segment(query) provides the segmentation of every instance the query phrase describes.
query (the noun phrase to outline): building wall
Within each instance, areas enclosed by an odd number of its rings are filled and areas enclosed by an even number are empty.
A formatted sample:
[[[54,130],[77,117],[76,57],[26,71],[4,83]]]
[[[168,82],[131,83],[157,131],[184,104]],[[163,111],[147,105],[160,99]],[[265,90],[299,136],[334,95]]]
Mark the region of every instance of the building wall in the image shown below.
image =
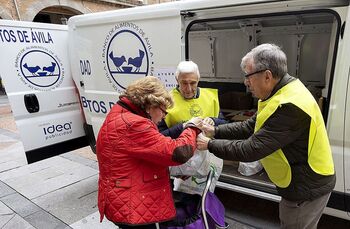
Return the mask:
[[[34,17],[42,10],[49,7],[53,8],[57,8],[62,7],[77,13],[78,14],[82,14],[96,12],[119,9],[122,8],[135,6],[142,5],[142,1],[136,0],[75,0],[0,0],[0,18],[4,19],[13,20],[33,21]],[[17,4],[18,13],[16,9],[16,4]]]
[[[146,4],[157,4],[165,2],[171,2],[176,0],[144,0],[143,2]]]

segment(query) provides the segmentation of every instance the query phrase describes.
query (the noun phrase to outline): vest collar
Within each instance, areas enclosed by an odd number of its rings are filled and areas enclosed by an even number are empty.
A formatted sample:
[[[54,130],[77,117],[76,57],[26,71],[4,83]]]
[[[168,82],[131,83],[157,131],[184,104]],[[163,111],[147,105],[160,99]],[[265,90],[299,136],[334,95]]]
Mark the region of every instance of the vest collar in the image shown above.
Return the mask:
[[[277,84],[276,84],[274,88],[270,94],[266,99],[265,99],[261,101],[265,101],[271,98],[276,92],[289,83],[295,80],[296,80],[296,78],[291,76],[287,73],[287,74],[283,76]]]

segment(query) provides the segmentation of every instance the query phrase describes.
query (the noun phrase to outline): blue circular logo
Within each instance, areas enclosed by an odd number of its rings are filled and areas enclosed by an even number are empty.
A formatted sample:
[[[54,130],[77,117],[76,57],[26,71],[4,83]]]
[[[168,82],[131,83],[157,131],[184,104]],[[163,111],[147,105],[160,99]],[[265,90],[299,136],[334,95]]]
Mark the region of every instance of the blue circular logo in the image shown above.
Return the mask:
[[[38,87],[42,87],[46,88],[54,85],[58,82],[61,76],[61,70],[59,62],[50,54],[42,50],[30,50],[23,55],[20,61],[20,70],[23,76],[29,83]]]
[[[121,89],[125,89],[131,82],[137,79],[147,76],[149,72],[149,56],[144,40],[135,32],[127,29],[123,29],[114,34],[109,43],[105,55],[105,62],[107,66],[108,71],[114,83],[118,85]]]

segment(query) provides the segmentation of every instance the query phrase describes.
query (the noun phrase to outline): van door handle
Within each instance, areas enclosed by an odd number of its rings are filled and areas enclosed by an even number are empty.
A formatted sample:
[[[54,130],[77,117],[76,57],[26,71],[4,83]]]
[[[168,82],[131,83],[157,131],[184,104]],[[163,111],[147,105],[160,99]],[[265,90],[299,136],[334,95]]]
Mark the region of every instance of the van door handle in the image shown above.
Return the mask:
[[[28,112],[30,113],[34,113],[39,111],[39,103],[37,98],[35,94],[25,94],[24,96],[24,100],[25,106]]]

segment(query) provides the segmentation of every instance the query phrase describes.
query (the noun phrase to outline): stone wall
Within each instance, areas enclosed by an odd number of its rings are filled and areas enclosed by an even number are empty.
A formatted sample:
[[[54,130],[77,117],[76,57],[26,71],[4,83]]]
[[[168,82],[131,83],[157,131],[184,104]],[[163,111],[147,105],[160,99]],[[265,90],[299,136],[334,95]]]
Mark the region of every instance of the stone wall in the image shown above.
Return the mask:
[[[118,9],[122,8],[131,7],[144,4],[141,2],[143,1],[135,0],[74,0],[0,0],[0,18],[4,19],[13,20],[33,21],[34,17],[41,11],[48,8],[53,9],[57,9],[61,7],[65,9],[65,10],[69,10],[78,14],[83,14],[87,13],[105,11]],[[160,0],[163,1],[168,1],[166,0]]]
[[[171,2],[175,0],[145,0],[144,2],[148,4],[157,4],[165,2]]]

